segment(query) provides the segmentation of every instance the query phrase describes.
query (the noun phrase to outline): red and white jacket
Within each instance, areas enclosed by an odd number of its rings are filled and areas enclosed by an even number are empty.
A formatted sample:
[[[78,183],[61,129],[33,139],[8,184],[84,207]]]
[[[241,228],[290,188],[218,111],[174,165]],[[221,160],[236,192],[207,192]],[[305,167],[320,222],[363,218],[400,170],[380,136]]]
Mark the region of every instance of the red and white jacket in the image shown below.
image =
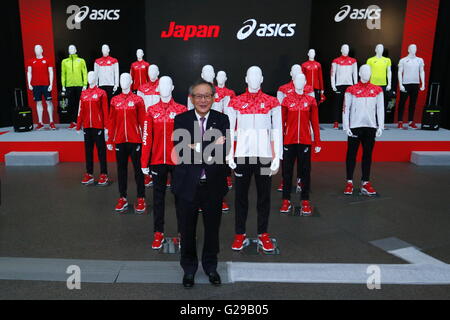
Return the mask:
[[[168,104],[161,101],[157,104],[150,108],[146,115],[143,132],[143,145],[141,161],[141,168],[148,168],[149,165],[159,165],[163,164],[170,165],[175,165],[171,157],[173,146],[172,136],[174,129],[174,120],[177,115],[186,112],[187,110],[186,106],[177,103],[172,99]]]
[[[280,104],[276,98],[263,93],[261,90],[256,93],[251,93],[247,90],[245,93],[236,97],[230,101],[229,108],[225,109],[230,121],[230,126],[232,137],[237,136],[236,148],[234,157],[254,157],[271,158],[275,157],[282,160],[282,121],[281,108]],[[234,145],[234,139],[232,138],[232,142]],[[273,152],[272,151],[272,141],[273,143]],[[233,145],[231,150],[234,150]]]
[[[287,96],[283,101],[282,105],[283,127],[284,145],[298,144],[319,146],[320,142],[320,130],[318,110],[316,99],[306,94],[300,95],[294,92],[294,93]],[[314,134],[314,141],[312,138],[312,134]]]
[[[307,84],[312,86],[314,90],[319,90],[323,91],[324,89],[323,75],[322,68],[320,63],[316,61],[308,61],[302,64],[302,70],[305,75],[307,80]]]
[[[99,129],[103,129],[107,127],[108,113],[108,101],[106,92],[98,87],[90,88],[84,90],[81,94],[78,114],[77,125],[76,130],[80,130],[82,126],[84,129],[91,128]]]
[[[286,97],[291,94],[295,93],[295,86],[293,81],[290,82],[284,85],[279,88],[277,94],[277,98],[280,103],[281,104]],[[313,87],[309,85],[305,85],[304,89],[303,89],[305,94],[310,95],[314,97],[314,92]]]
[[[160,97],[158,89],[159,83],[159,79],[154,82],[150,81],[146,83],[139,87],[137,94],[139,96],[144,100],[146,111],[148,111],[148,108],[156,104],[160,101]]]
[[[94,66],[94,71],[96,76],[98,80],[98,86],[115,86],[119,87],[119,64],[117,59],[107,56],[109,57],[103,57],[96,60]]]
[[[216,89],[217,95],[216,102],[220,102],[222,100],[226,97],[230,97],[231,99],[236,97],[236,93],[232,90],[225,87],[221,88],[217,86]]]
[[[136,61],[131,65],[130,74],[133,80],[132,89],[134,91],[138,90],[142,85],[150,81],[148,73],[148,70],[150,65],[148,62],[144,61]]]
[[[384,129],[384,122],[385,118],[384,113],[384,95],[381,87],[368,83],[359,82],[359,83],[348,88],[345,94],[343,117],[343,129],[345,130],[362,127],[379,128]]]
[[[111,102],[108,126],[108,144],[135,143],[142,144],[142,134],[145,117],[145,106],[142,98],[130,92],[127,94],[121,94],[114,97]]]
[[[353,85],[357,83],[357,72],[358,74],[357,60],[348,56],[342,56],[335,59],[332,64],[331,75],[331,82],[336,86],[346,85],[348,86]]]

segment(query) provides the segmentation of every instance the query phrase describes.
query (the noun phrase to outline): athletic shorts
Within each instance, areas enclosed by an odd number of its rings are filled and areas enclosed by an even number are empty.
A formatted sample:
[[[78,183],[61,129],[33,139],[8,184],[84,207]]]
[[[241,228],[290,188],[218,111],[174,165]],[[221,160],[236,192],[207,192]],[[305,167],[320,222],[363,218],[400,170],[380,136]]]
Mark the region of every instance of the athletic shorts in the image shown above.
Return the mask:
[[[41,101],[42,101],[42,97],[43,95],[46,101],[52,101],[51,92],[48,91],[49,86],[34,86],[33,89],[33,93],[34,101],[38,102]]]

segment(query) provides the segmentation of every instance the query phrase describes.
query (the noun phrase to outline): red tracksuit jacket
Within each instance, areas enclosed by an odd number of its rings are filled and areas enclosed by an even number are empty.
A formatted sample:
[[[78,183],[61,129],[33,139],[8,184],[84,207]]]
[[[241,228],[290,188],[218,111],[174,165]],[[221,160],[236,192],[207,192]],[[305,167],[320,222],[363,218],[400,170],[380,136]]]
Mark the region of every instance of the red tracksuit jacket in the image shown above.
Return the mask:
[[[114,97],[111,102],[108,126],[108,144],[135,143],[142,144],[142,134],[145,117],[145,106],[142,98],[130,92],[127,94],[121,94]]]
[[[320,142],[320,131],[318,109],[316,99],[306,94],[300,95],[294,92],[288,96],[283,100],[282,107],[284,141],[284,145],[298,144],[319,146]],[[314,142],[313,144],[311,128],[314,134]]]
[[[174,120],[177,115],[187,111],[187,107],[177,103],[172,99],[168,104],[161,101],[157,104],[151,107],[148,111],[144,122],[143,137],[143,144],[141,162],[141,167],[146,169],[149,165],[159,165],[163,164],[170,165],[175,165],[171,158],[173,147],[172,135],[174,130]]]
[[[148,71],[150,65],[148,62],[144,61],[135,61],[131,66],[131,68],[130,73],[133,80],[132,89],[134,91],[138,90],[140,86],[141,86],[146,83],[149,82],[149,78]]]
[[[307,80],[307,84],[313,87],[313,89],[320,90],[324,90],[323,74],[321,65],[319,62],[313,61],[308,61],[303,64],[302,65],[302,70],[305,75]]]
[[[78,114],[77,125],[76,130],[80,130],[82,127],[86,129],[88,128],[103,129],[107,127],[108,113],[108,104],[107,95],[105,91],[97,87],[89,88],[83,91],[80,98],[80,104]]]

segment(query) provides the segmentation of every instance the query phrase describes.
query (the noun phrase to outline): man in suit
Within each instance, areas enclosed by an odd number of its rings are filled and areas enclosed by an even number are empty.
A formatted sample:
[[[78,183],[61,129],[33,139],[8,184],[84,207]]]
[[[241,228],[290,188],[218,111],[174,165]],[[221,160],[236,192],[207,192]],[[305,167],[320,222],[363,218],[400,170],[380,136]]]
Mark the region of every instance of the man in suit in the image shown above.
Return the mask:
[[[219,247],[219,230],[222,212],[222,200],[228,190],[227,183],[227,165],[225,160],[227,153],[227,135],[230,126],[228,116],[210,109],[214,103],[215,87],[210,83],[200,80],[190,88],[190,99],[195,108],[175,117],[174,128],[174,151],[177,165],[174,171],[172,189],[176,199],[176,204],[179,215],[179,221],[181,237],[181,259],[180,263],[184,271],[183,284],[185,288],[193,288],[195,274],[198,268],[198,262],[196,242],[196,227],[200,208],[203,215],[204,233],[204,245],[201,259],[203,269],[212,284],[216,286],[221,285],[221,279],[217,271]]]

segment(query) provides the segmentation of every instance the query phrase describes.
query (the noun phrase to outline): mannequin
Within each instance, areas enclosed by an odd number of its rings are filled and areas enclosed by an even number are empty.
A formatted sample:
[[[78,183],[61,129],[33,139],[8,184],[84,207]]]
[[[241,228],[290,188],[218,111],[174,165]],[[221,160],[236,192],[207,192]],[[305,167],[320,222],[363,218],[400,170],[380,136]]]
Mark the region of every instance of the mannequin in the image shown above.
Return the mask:
[[[377,194],[370,182],[370,175],[372,160],[372,154],[375,143],[375,138],[379,137],[383,134],[384,126],[384,97],[382,88],[369,82],[372,74],[370,66],[364,64],[360,70],[359,74],[361,78],[361,82],[348,88],[345,95],[345,100],[343,116],[343,127],[348,136],[347,167],[347,185],[343,194],[349,195],[353,195],[353,177],[359,145],[362,144],[363,149],[362,170],[362,178],[361,193],[364,195],[373,196]]]
[[[160,250],[164,242],[164,227],[165,199],[166,187],[169,173],[172,174],[175,167],[171,155],[173,148],[172,136],[174,129],[174,120],[177,115],[187,111],[186,106],[178,104],[173,100],[172,95],[174,88],[172,79],[169,77],[162,77],[159,82],[159,90],[161,98],[160,102],[150,108],[146,115],[144,124],[143,143],[143,147],[141,161],[142,172],[147,176],[150,172],[149,165],[150,163],[152,175],[154,182],[153,200],[154,206],[154,240],[152,246],[153,250]]]
[[[227,158],[230,168],[235,170],[236,182],[235,192],[236,196],[236,233],[232,249],[238,251],[248,244],[248,240],[246,236],[246,220],[248,212],[248,195],[251,178],[254,174],[257,187],[258,202],[257,206],[258,216],[258,242],[267,253],[275,250],[274,246],[267,231],[270,212],[270,200],[271,176],[278,171],[282,157],[282,144],[283,146],[281,107],[279,102],[276,98],[263,93],[260,89],[264,79],[261,68],[254,66],[247,70],[246,82],[248,86],[247,92],[231,100],[230,106],[227,110],[230,122],[231,150]],[[235,134],[237,136],[236,151],[234,148]]]
[[[108,118],[108,102],[106,92],[96,86],[96,80],[95,73],[91,71],[87,76],[87,80],[89,84],[89,88],[85,90],[81,93],[77,123],[76,129],[78,134],[83,126],[84,132],[86,163],[86,172],[82,180],[82,185],[89,185],[94,183],[93,170],[94,172],[94,164],[93,160],[94,145],[96,145],[101,168],[101,173],[98,182],[98,186],[106,186],[109,181],[108,177],[106,151],[105,134],[105,129]]]
[[[146,113],[149,108],[160,102],[160,96],[158,86],[159,88],[159,76],[160,72],[157,65],[151,65],[148,69],[148,77],[149,81],[138,88],[137,95],[144,99],[146,110]]]
[[[77,53],[77,49],[74,45],[70,45],[68,49],[69,57],[63,60],[61,66],[61,73],[62,91],[65,92],[68,99],[69,115],[70,124],[69,129],[74,129],[76,126],[76,121],[78,112],[78,108],[81,92],[86,89],[88,83],[86,63],[84,59],[78,57]]]
[[[407,100],[409,97],[409,112],[408,116],[409,124],[409,128],[414,129],[418,129],[414,121],[415,108],[419,91],[425,91],[425,77],[424,60],[416,56],[417,50],[417,46],[413,44],[408,47],[408,56],[400,60],[398,73],[399,83],[401,93],[398,114],[398,128],[403,129],[404,108]]]
[[[309,49],[308,56],[309,60],[302,64],[302,70],[305,75],[307,80],[307,84],[312,86],[314,91],[315,97],[318,104],[320,103],[324,94],[324,89],[323,74],[321,65],[319,62],[315,61],[316,53],[315,49]]]
[[[36,106],[38,117],[38,123],[35,130],[40,130],[44,129],[43,118],[43,110],[42,97],[44,97],[46,101],[48,114],[50,123],[49,128],[52,130],[56,130],[53,118],[53,109],[54,111],[51,94],[53,86],[53,68],[48,60],[43,55],[43,49],[41,45],[36,45],[34,49],[35,53],[35,58],[33,58],[28,61],[27,74],[28,89],[33,92],[34,101],[36,102]]]
[[[335,59],[332,64],[331,73],[331,84],[332,88],[335,93],[334,120],[334,129],[339,129],[339,119],[342,113],[342,108],[344,100],[344,96],[346,91],[348,87],[353,85],[358,82],[358,69],[356,60],[348,56],[350,49],[348,45],[344,44],[341,48],[341,57]]]
[[[291,67],[291,71],[290,74],[292,81],[284,85],[279,88],[277,94],[277,98],[280,103],[281,104],[284,98],[289,94],[293,93],[295,90],[294,83],[293,85],[293,80],[295,76],[302,73],[302,69],[300,65],[296,64]]]
[[[106,44],[102,46],[102,51],[103,57],[96,60],[94,66],[94,71],[98,80],[98,86],[102,89],[106,91],[108,95],[108,101],[111,101],[112,97],[116,92],[119,86],[119,63],[117,59],[110,57],[110,47]]]
[[[205,81],[214,84],[214,79],[216,75],[215,74],[214,67],[210,65],[205,65],[202,69],[201,78]],[[222,113],[224,112],[224,106],[221,100],[220,102],[215,101],[213,104],[212,109]],[[190,97],[188,97],[188,101],[187,105],[189,110],[195,109],[194,108],[194,106],[191,101]],[[218,94],[216,93],[215,99],[217,100],[218,98]],[[217,86],[215,86],[216,88],[216,92],[217,90]]]
[[[133,92],[138,92],[137,91],[141,86],[149,81],[149,76],[148,71],[150,64],[147,62],[143,60],[144,55],[144,51],[142,49],[138,49],[136,53],[137,59],[138,60],[131,65],[130,73],[132,77],[133,81],[133,83],[132,88]]]
[[[280,213],[289,213],[292,207],[290,201],[292,185],[292,178],[295,161],[299,163],[298,174],[302,182],[301,196],[302,204],[302,215],[307,216],[313,215],[309,200],[311,164],[311,151],[314,147],[314,152],[318,154],[321,150],[320,143],[320,129],[317,103],[314,97],[304,93],[304,89],[307,81],[304,74],[298,74],[294,79],[295,92],[284,99],[282,105],[284,141],[283,164],[283,178],[284,182],[283,191],[283,201]],[[313,129],[314,135],[314,141],[311,136],[311,128]]]
[[[134,169],[138,195],[137,202],[134,206],[135,213],[144,214],[146,210],[144,176],[141,170],[140,161],[141,163],[142,133],[144,129],[145,111],[145,105],[143,99],[131,92],[132,80],[130,74],[125,73],[120,76],[120,85],[122,89],[122,93],[116,96],[111,100],[108,127],[108,150],[112,151],[115,144],[118,173],[118,177],[120,197],[115,208],[116,212],[123,212],[128,208],[127,193],[128,159],[131,158]]]

